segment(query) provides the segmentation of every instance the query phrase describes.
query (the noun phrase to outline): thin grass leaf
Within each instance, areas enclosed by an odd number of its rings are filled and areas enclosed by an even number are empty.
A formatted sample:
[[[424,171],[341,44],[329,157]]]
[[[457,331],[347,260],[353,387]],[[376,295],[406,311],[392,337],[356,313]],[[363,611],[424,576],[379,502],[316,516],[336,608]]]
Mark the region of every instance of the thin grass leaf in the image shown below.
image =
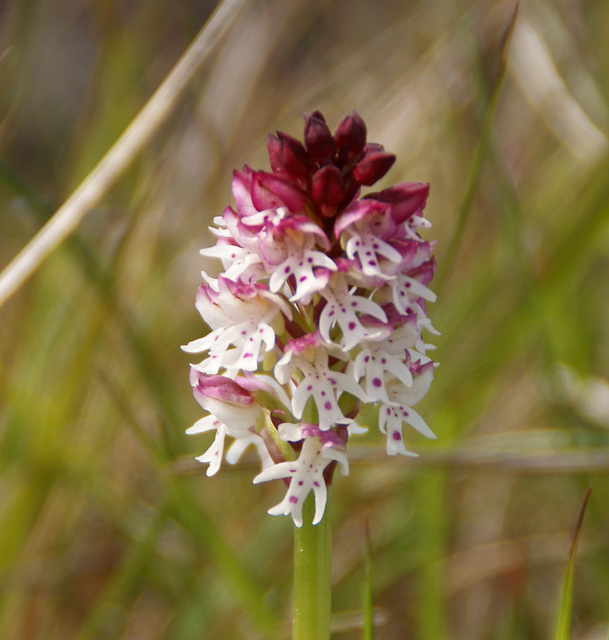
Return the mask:
[[[591,488],[588,488],[584,498],[575,530],[569,556],[565,578],[562,591],[554,640],[570,640],[571,636],[573,603],[573,596],[574,574],[575,559],[582,523],[587,505],[591,492]]]

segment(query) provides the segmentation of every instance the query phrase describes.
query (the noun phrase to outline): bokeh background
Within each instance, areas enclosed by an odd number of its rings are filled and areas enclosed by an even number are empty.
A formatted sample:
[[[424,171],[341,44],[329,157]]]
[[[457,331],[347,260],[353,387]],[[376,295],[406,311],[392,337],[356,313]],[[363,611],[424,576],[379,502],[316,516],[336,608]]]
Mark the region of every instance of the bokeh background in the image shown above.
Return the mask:
[[[284,495],[281,483],[253,487],[253,458],[209,478],[193,458],[208,447],[207,436],[186,437],[183,431],[201,415],[188,385],[188,357],[178,347],[201,334],[204,327],[192,304],[203,264],[197,249],[213,242],[206,228],[231,200],[231,171],[245,164],[267,169],[266,134],[278,128],[300,138],[303,112],[322,110],[332,128],[354,108],[368,122],[369,137],[399,156],[383,186],[406,180],[431,182],[426,238],[437,238],[438,302],[429,308],[439,337],[437,379],[419,411],[439,436],[433,443],[409,436],[418,459],[388,459],[375,432],[353,444],[351,476],[337,477],[332,493],[335,638],[356,639],[363,590],[364,520],[370,521],[374,599],[380,639],[461,640],[546,639],[552,637],[573,528],[587,487],[593,487],[577,558],[573,637],[582,640],[607,639],[609,580],[609,163],[607,158],[609,122],[609,4],[603,0],[523,0],[496,109],[491,95],[501,73],[505,30],[515,7],[512,2],[431,0],[247,0],[165,125],[79,227],[0,310],[0,637],[9,640],[118,640],[262,639],[289,637],[293,523],[264,513]],[[9,262],[79,184],[139,111],[214,10],[215,2],[188,0],[5,0],[0,6],[0,267]]]

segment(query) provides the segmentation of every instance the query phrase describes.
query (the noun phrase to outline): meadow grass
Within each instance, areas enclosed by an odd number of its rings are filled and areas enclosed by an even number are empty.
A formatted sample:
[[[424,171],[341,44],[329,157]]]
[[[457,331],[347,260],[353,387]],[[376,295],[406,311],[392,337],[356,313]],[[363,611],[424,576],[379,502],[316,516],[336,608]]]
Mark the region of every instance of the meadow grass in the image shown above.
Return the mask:
[[[0,308],[0,638],[11,640],[260,639],[289,637],[293,523],[264,513],[281,498],[280,486],[252,486],[253,457],[208,479],[193,458],[206,449],[207,438],[183,435],[200,414],[188,384],[188,358],[178,347],[202,334],[193,299],[204,263],[197,250],[213,242],[206,227],[231,201],[231,171],[244,165],[266,168],[266,134],[278,128],[300,138],[303,113],[321,109],[332,128],[354,108],[366,119],[370,136],[399,157],[383,185],[406,180],[432,183],[426,213],[437,241],[438,301],[428,310],[439,331],[436,380],[419,411],[439,437],[434,443],[412,436],[408,445],[420,458],[388,459],[375,428],[351,449],[351,474],[332,485],[334,638],[371,638],[370,618],[380,639],[455,640],[548,639],[556,634],[560,597],[578,515],[588,487],[592,487],[571,578],[573,639],[607,640],[609,579],[609,305],[609,160],[607,154],[609,5],[602,1],[523,1],[506,57],[505,34],[515,7],[512,2],[450,2],[247,0],[182,91],[177,104],[66,239]],[[9,263],[77,188],[138,114],[196,36],[216,5],[211,2],[8,0],[0,12],[0,268]]]

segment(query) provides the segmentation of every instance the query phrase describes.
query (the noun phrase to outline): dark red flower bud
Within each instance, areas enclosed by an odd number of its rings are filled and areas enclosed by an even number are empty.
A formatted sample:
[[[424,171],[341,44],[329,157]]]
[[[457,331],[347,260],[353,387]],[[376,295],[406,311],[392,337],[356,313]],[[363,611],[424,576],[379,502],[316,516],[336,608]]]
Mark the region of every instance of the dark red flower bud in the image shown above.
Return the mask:
[[[331,132],[323,116],[319,111],[315,111],[309,116],[305,115],[305,123],[304,138],[306,148],[312,160],[322,165],[331,164],[333,160],[336,150],[336,146]]]
[[[342,202],[345,197],[345,186],[343,177],[339,169],[333,165],[327,165],[318,170],[314,175],[312,181],[312,198],[318,204],[323,205],[336,206]]]
[[[304,193],[293,184],[289,178],[280,175],[263,172],[255,172],[252,183],[251,194],[252,202],[258,211],[284,206],[294,213],[304,210],[306,202],[306,197]]]
[[[334,136],[334,140],[338,149],[338,164],[341,166],[357,158],[364,148],[366,141],[367,131],[365,123],[354,110],[350,115],[346,116],[339,125]]]
[[[396,155],[384,152],[382,145],[372,144],[367,144],[364,149],[364,156],[355,166],[353,170],[353,176],[356,181],[363,185],[369,186],[373,184],[387,173],[396,160]]]
[[[267,144],[272,171],[275,173],[286,174],[299,179],[305,179],[309,177],[309,168],[310,162],[309,157],[302,143],[289,135],[279,131],[277,131],[277,138],[270,133],[267,139]]]
[[[429,184],[425,183],[414,183],[404,182],[384,190],[375,194],[369,194],[365,197],[370,197],[383,202],[391,203],[391,214],[394,220],[398,223],[403,222],[415,213],[422,211],[426,203],[429,193]]]

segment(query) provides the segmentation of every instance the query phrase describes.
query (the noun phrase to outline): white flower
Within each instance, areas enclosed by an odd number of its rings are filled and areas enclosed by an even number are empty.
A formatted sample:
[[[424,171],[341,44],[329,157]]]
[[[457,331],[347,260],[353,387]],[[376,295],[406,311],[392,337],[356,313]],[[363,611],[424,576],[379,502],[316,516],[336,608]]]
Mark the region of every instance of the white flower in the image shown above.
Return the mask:
[[[303,503],[312,490],[315,498],[315,513],[312,525],[318,524],[323,517],[327,500],[327,488],[323,473],[327,466],[334,461],[340,465],[343,475],[348,475],[349,467],[346,455],[346,438],[333,431],[323,432],[314,425],[303,424],[298,426],[290,424],[284,424],[279,427],[279,436],[286,441],[304,440],[298,460],[282,462],[266,469],[254,478],[254,484],[276,479],[289,478],[290,482],[286,495],[280,503],[268,510],[269,515],[291,515],[295,525],[300,528],[303,523],[302,515]]]
[[[214,246],[200,250],[200,254],[206,257],[212,257],[221,259],[226,270],[222,275],[231,280],[235,280],[253,273],[258,273],[262,263],[262,259],[255,249],[255,247],[241,247],[230,244],[218,244]]]
[[[306,304],[313,294],[324,289],[329,281],[331,271],[335,271],[337,267],[331,259],[322,252],[312,249],[315,243],[315,238],[309,237],[301,243],[288,240],[287,244],[288,256],[273,272],[269,281],[269,290],[274,293],[278,292],[289,277],[293,275],[296,285],[296,291],[290,298],[291,302],[301,301]],[[323,267],[317,273],[313,272],[314,267]]]
[[[296,369],[300,370],[303,377],[297,385],[292,398],[292,411],[294,416],[301,420],[305,407],[310,397],[314,400],[318,414],[319,428],[325,431],[338,424],[344,424],[351,421],[343,415],[338,403],[341,394],[345,391],[365,401],[365,395],[362,389],[352,377],[346,374],[331,370],[328,365],[329,353],[323,346],[310,346],[301,353],[296,353],[292,350],[287,350],[284,356],[275,366],[275,376],[279,382],[285,384]]]
[[[400,274],[392,281],[389,284],[393,292],[393,300],[396,307],[404,316],[408,313],[407,308],[420,298],[422,298],[431,302],[436,302],[437,295],[427,287],[415,279],[404,274]]]
[[[405,386],[411,386],[413,381],[411,372],[404,362],[387,351],[383,347],[383,343],[377,344],[371,343],[363,345],[354,362],[353,373],[357,380],[365,376],[366,385],[365,391],[369,401],[376,401],[381,400],[389,402],[385,385],[386,373],[392,374]]]
[[[424,365],[419,362],[413,364],[412,368],[419,374],[414,376],[412,384],[408,386],[396,382],[387,384],[387,391],[390,402],[384,402],[380,405],[379,420],[379,429],[387,435],[387,454],[392,455],[399,453],[405,455],[417,455],[407,450],[404,444],[402,434],[402,425],[406,422],[427,438],[433,439],[437,437],[417,412],[413,410],[412,406],[418,403],[426,394],[433,378],[434,366],[432,362],[428,360]]]
[[[349,232],[350,236],[346,244],[345,250],[348,258],[353,259],[356,255],[360,262],[363,273],[368,276],[376,276],[384,279],[391,280],[394,276],[388,274],[383,271],[378,259],[377,254],[396,264],[401,262],[403,256],[396,249],[381,239],[371,234],[366,227],[359,232],[352,228]]]
[[[341,348],[345,351],[349,351],[363,340],[373,340],[384,334],[381,330],[367,327],[362,323],[358,314],[368,314],[384,322],[388,321],[387,316],[381,307],[370,299],[357,295],[350,292],[343,274],[336,274],[332,279],[329,287],[323,290],[321,294],[327,301],[321,313],[319,320],[319,330],[322,337],[327,344],[333,342],[330,332],[334,325],[338,324],[342,332]]]
[[[264,469],[273,465],[272,460],[261,437],[248,429],[232,429],[218,420],[214,415],[208,415],[198,421],[185,432],[190,435],[202,433],[216,429],[216,435],[213,442],[206,452],[195,459],[202,463],[210,463],[205,475],[210,476],[215,475],[221,466],[226,436],[231,436],[234,440],[226,455],[226,460],[231,464],[235,464],[248,446],[255,445]]]
[[[208,335],[193,341],[182,347],[185,352],[194,353],[209,351],[210,358],[197,365],[200,370],[207,373],[217,373],[223,366],[227,371],[229,376],[233,377],[240,371],[256,371],[260,360],[264,358],[263,352],[270,352],[275,344],[276,335],[274,325],[282,322],[282,313],[290,317],[291,311],[280,297],[265,290],[249,285],[234,283],[221,276],[218,280],[218,291],[214,291],[210,286],[201,287],[197,302],[200,312],[213,329]]]

